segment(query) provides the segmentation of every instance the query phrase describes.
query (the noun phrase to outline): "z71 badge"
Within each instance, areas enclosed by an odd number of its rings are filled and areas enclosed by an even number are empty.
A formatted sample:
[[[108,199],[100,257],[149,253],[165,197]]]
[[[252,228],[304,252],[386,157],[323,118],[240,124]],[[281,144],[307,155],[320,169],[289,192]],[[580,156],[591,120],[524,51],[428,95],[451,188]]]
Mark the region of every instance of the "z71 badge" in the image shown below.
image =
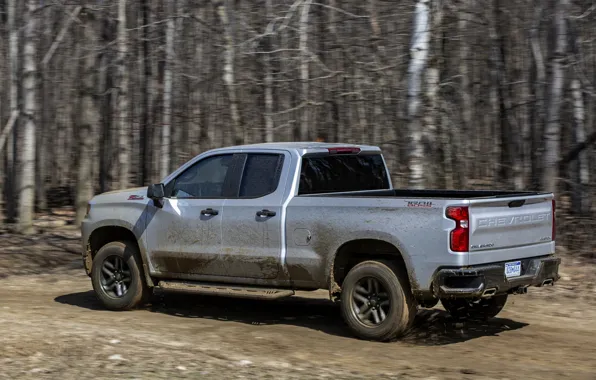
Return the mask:
[[[128,198],[128,200],[143,200],[144,198],[144,196],[138,195],[130,195]]]

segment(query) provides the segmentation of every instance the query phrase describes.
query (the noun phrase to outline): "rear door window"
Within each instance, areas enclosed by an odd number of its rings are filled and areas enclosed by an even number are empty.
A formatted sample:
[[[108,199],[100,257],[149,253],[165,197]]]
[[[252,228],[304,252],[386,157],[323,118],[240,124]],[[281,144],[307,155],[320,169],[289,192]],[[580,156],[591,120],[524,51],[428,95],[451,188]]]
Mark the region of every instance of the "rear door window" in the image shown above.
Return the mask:
[[[273,193],[277,188],[279,184],[280,176],[283,165],[284,156],[280,154],[248,154],[240,184],[240,189],[239,194],[240,198],[258,198]]]
[[[384,162],[381,155],[376,154],[374,155],[348,155],[303,157],[301,169],[299,192],[300,195],[335,192],[374,190],[389,189],[390,186]]]

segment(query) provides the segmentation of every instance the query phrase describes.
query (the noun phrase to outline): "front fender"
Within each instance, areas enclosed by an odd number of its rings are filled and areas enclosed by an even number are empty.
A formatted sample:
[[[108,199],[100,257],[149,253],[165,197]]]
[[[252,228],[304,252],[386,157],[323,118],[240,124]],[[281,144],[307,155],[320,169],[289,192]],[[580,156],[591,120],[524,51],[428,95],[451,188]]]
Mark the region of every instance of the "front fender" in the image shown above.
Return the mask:
[[[102,214],[107,211],[102,209],[101,205],[96,205],[96,209],[92,210],[91,215],[84,220],[81,226],[83,259],[87,270],[88,263],[91,254],[89,245],[92,234],[102,227],[119,227],[127,230],[134,236],[138,246],[144,270],[148,285],[153,286],[152,280],[149,278],[148,248],[146,244],[145,233],[148,224],[158,208],[147,202],[141,212],[134,212],[128,213],[129,220],[118,218],[103,218]],[[142,205],[136,204],[137,207]],[[136,213],[137,217],[133,218]]]

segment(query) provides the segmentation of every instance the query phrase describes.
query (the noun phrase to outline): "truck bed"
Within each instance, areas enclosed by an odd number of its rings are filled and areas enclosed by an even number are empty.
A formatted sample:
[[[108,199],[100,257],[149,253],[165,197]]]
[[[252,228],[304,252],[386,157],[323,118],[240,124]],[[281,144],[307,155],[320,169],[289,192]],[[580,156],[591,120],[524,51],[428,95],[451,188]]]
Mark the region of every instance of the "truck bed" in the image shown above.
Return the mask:
[[[482,190],[421,190],[399,189],[392,189],[388,190],[371,190],[352,192],[341,192],[314,194],[300,196],[326,196],[349,197],[388,197],[411,198],[453,199],[467,199],[490,198],[497,198],[523,196],[533,196],[548,193],[521,191],[504,191]]]

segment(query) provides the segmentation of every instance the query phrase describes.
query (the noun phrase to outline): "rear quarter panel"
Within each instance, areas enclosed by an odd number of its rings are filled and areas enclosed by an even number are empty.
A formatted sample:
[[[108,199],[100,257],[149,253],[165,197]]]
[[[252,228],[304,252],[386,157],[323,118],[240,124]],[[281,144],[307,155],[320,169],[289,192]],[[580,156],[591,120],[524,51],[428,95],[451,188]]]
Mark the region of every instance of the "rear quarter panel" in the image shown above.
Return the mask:
[[[286,222],[287,248],[286,264],[290,275],[296,286],[306,286],[310,284],[322,288],[329,286],[329,281],[336,253],[341,246],[351,241],[362,239],[377,239],[394,245],[401,253],[406,264],[413,290],[425,290],[430,288],[432,276],[437,267],[448,265],[461,266],[467,264],[467,253],[454,253],[449,251],[448,246],[449,231],[454,227],[454,222],[444,218],[445,200],[356,197],[314,196],[300,196],[292,199],[288,205]]]

